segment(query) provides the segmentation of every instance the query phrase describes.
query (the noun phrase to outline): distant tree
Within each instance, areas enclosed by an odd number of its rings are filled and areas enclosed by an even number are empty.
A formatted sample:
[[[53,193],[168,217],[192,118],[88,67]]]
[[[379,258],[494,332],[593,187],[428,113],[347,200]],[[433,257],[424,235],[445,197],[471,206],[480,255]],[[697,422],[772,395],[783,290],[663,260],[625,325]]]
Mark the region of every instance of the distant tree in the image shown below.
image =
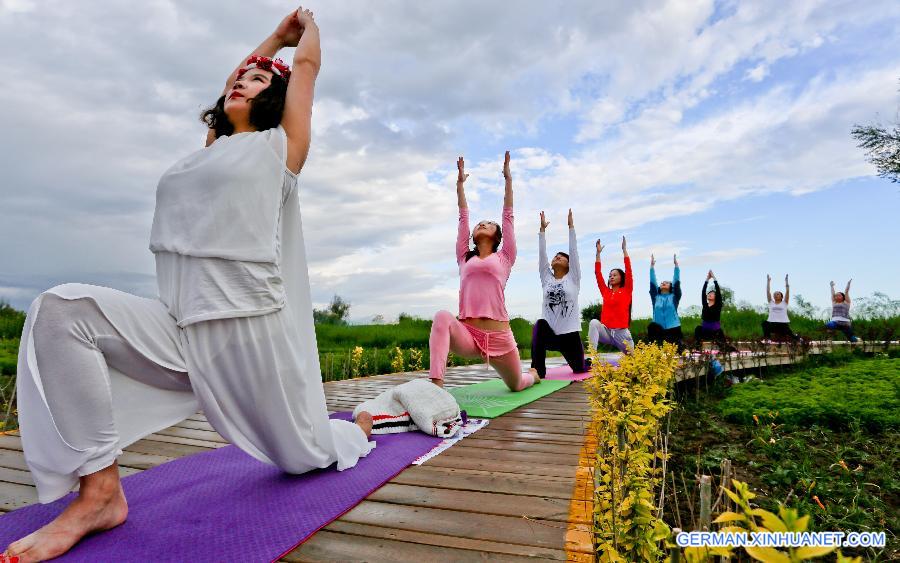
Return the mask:
[[[415,320],[415,317],[407,313],[403,312],[401,312],[398,317],[398,323],[402,323],[409,322]]]
[[[583,308],[581,312],[581,316],[583,321],[589,321],[593,319],[599,319],[602,306],[601,302],[596,302],[590,304]]]
[[[852,130],[852,135],[858,142],[859,147],[865,149],[868,160],[876,167],[879,176],[888,179],[893,182],[900,182],[900,126],[896,125],[889,131],[886,127],[878,125],[855,125]]]
[[[334,295],[328,307],[322,310],[314,309],[313,314],[315,324],[346,325],[350,309],[350,303],[345,301],[339,295]]]
[[[726,309],[732,310],[736,308],[734,298],[734,290],[728,287],[720,285],[720,291],[722,296],[722,300],[723,308]]]
[[[685,317],[699,317],[702,313],[702,307],[699,305],[692,305],[687,307],[686,307],[680,312],[680,316]]]
[[[821,315],[814,305],[808,301],[800,294],[797,294],[791,297],[792,302],[791,306],[793,310],[797,312],[801,315],[808,318],[817,318]]]
[[[385,320],[384,316],[380,314],[377,314],[372,318],[371,323],[374,324],[384,324]]]
[[[859,142],[858,146],[866,151],[868,160],[875,165],[879,176],[886,178],[893,182],[900,182],[900,124],[895,123],[892,130],[880,124],[854,125],[851,131],[852,136]]]
[[[880,292],[874,292],[870,297],[852,298],[854,314],[857,318],[875,319],[876,318],[894,318],[900,316],[900,300],[891,299],[887,294]]]

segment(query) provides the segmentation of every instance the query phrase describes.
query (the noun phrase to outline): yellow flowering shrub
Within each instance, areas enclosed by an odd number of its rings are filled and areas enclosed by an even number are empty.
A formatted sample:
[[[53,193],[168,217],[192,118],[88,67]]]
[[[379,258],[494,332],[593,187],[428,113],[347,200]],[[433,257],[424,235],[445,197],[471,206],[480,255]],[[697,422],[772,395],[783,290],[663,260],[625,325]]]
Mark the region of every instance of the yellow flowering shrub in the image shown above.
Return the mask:
[[[673,383],[678,361],[676,347],[668,343],[662,346],[639,343],[631,354],[622,357],[617,368],[604,363],[593,349],[593,376],[585,384],[590,396],[594,429],[598,440],[596,463],[594,521],[594,536],[599,561],[653,561],[665,556],[661,542],[670,535],[669,528],[662,522],[655,501],[663,474],[662,463],[665,458],[658,439],[660,422],[673,407],[667,393]]]
[[[358,377],[363,373],[366,367],[366,363],[364,359],[364,349],[360,346],[356,346],[351,350],[350,359],[350,371],[351,377]]]
[[[423,352],[417,348],[413,348],[409,350],[409,356],[408,369],[411,371],[418,371],[423,369]]]
[[[397,373],[405,371],[405,360],[404,355],[402,350],[399,346],[394,348],[391,364],[391,368],[393,373]]]

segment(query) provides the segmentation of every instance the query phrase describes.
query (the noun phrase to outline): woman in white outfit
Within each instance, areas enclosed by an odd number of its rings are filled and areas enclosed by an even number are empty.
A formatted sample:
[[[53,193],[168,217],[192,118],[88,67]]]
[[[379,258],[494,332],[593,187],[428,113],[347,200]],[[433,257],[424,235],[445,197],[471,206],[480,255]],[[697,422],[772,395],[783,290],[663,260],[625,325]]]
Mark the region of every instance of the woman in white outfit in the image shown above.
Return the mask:
[[[353,466],[370,451],[371,416],[364,414],[353,423],[328,419],[317,354],[296,180],[308,154],[314,84],[320,65],[319,33],[311,11],[300,9],[288,15],[273,33],[230,75],[221,99],[202,116],[210,128],[206,147],[173,165],[159,181],[150,247],[156,258],[160,300],[145,299],[103,287],[73,284],[55,287],[37,298],[29,310],[18,359],[19,418],[24,454],[43,503],[62,497],[80,482],[79,496],[50,524],[10,545],[4,555],[17,556],[22,563],[53,558],[65,552],[86,534],[115,527],[126,520],[127,508],[115,459],[128,444],[190,416],[200,406],[217,432],[252,456],[294,474],[336,464],[339,471]],[[273,57],[280,48],[296,46],[293,71]]]

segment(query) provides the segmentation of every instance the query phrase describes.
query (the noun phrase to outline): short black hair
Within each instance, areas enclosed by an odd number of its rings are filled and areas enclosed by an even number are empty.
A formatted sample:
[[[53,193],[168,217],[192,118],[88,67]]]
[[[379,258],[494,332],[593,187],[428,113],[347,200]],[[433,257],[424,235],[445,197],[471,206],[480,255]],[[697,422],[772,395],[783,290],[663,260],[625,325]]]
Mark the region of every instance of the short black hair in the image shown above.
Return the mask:
[[[249,119],[252,126],[258,131],[264,131],[278,126],[281,122],[285,104],[288,82],[279,75],[272,74],[269,86],[257,94],[251,102]],[[224,110],[225,95],[222,95],[213,106],[203,111],[200,118],[209,128],[214,130],[216,138],[225,135],[231,135],[234,131],[234,126],[229,120]]]
[[[568,254],[564,252],[560,251],[559,253],[558,251],[556,255],[560,255],[564,257],[568,260],[570,259]]]

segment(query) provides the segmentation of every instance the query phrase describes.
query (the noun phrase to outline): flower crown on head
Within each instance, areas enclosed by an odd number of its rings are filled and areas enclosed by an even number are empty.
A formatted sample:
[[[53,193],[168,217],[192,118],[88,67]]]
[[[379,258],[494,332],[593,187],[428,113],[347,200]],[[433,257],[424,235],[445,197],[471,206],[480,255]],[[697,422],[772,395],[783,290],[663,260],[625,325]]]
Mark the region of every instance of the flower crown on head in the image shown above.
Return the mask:
[[[239,78],[250,69],[256,68],[272,72],[274,74],[280,76],[285,80],[289,80],[291,72],[290,68],[279,58],[273,59],[263,56],[253,55],[247,59],[245,66],[237,71],[237,78]]]

